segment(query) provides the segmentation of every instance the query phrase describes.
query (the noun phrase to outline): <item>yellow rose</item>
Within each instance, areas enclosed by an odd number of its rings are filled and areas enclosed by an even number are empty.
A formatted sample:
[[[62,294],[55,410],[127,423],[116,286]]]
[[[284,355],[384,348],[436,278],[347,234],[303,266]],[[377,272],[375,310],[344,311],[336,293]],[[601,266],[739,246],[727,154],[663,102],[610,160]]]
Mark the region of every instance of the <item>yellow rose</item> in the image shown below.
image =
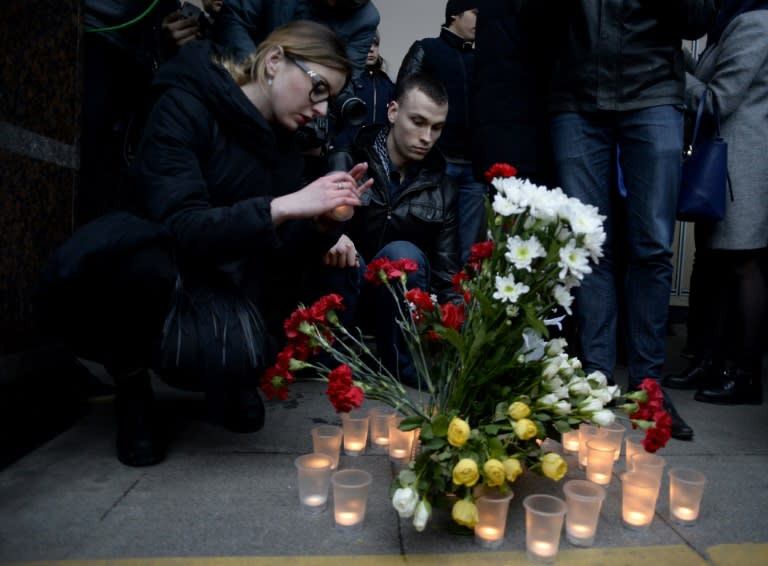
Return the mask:
[[[511,404],[507,412],[507,414],[511,419],[515,420],[519,420],[527,417],[530,415],[531,411],[528,405],[522,402],[517,401]]]
[[[505,469],[502,463],[496,459],[489,459],[484,463],[483,468],[485,479],[485,484],[490,487],[500,486],[504,483],[505,477]]]
[[[522,467],[518,459],[512,458],[508,458],[502,463],[507,481],[511,483],[515,481],[522,472]]]
[[[542,466],[542,473],[547,477],[556,481],[559,481],[564,476],[567,471],[568,466],[561,456],[555,453],[549,453],[541,458]]]
[[[464,458],[459,461],[454,468],[452,474],[452,479],[455,484],[470,487],[474,486],[479,479],[479,472],[478,467],[475,461],[469,458]]]
[[[455,416],[451,421],[448,428],[447,437],[449,444],[455,447],[461,447],[466,443],[470,435],[470,428],[467,422]]]
[[[529,419],[523,418],[513,423],[513,429],[517,437],[523,440],[527,440],[533,438],[537,435],[537,428],[534,422]]]
[[[473,502],[466,500],[459,500],[454,505],[452,509],[452,517],[455,522],[459,524],[470,528],[474,528],[478,521],[478,514],[476,506]]]

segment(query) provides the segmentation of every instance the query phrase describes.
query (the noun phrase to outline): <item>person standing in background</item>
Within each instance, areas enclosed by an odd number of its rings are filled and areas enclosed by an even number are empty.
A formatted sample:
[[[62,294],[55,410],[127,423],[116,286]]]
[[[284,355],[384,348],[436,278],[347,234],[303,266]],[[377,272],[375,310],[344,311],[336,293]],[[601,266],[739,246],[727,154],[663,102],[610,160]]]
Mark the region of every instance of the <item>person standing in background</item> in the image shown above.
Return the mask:
[[[447,161],[446,173],[455,179],[459,189],[459,232],[461,261],[468,259],[471,245],[484,237],[486,184],[476,180],[471,159],[471,151],[474,102],[475,58],[474,47],[475,33],[478,16],[478,2],[474,0],[449,0],[446,5],[445,20],[439,37],[422,39],[413,43],[405,57],[398,72],[397,83],[405,76],[419,72],[432,74],[445,84],[449,100],[449,111],[445,127],[437,145]]]
[[[551,3],[552,17],[560,17],[563,31],[550,96],[552,146],[559,183],[567,194],[597,208],[605,217],[606,241],[604,256],[576,291],[576,324],[585,372],[600,371],[612,380],[617,360],[617,321],[620,308],[624,310],[626,323],[625,335],[630,388],[637,387],[646,376],[660,381],[665,358],[665,344],[672,273],[671,257],[682,162],[684,85],[682,39],[700,38],[713,23],[717,8],[714,0],[564,0]],[[664,400],[673,420],[672,437],[679,439],[693,439],[693,430],[678,414],[668,396]],[[615,188],[617,147],[626,195],[619,209],[610,205]],[[622,257],[626,266],[618,274],[617,257]],[[623,285],[623,301],[617,300]]]
[[[696,253],[691,281],[689,323],[689,339],[697,359],[683,375],[666,377],[664,384],[668,387],[682,389],[698,389],[694,399],[702,402],[722,404],[760,404],[762,400],[762,364],[768,303],[768,291],[765,272],[768,253],[768,155],[768,132],[765,121],[768,111],[768,0],[725,0],[713,27],[708,33],[706,49],[686,75],[686,105],[695,114],[705,89],[708,93],[703,115],[712,118],[715,101],[719,110],[722,136],[728,145],[728,170],[733,198],[726,200],[725,219],[715,222],[695,222]]]
[[[359,126],[348,126],[334,138],[334,146],[340,150],[347,148],[352,144],[355,136],[362,125],[373,124],[387,124],[387,109],[389,104],[393,99],[395,86],[385,71],[385,62],[380,53],[380,35],[377,29],[366,60],[365,72],[357,80],[353,80],[354,94],[366,104],[367,115],[364,122]]]
[[[548,3],[537,0],[521,0],[506,2],[482,0],[478,3],[481,16],[478,22],[475,45],[476,70],[475,75],[475,125],[472,131],[473,138],[475,175],[478,179],[495,163],[508,163],[517,169],[519,177],[528,179],[537,184],[552,186],[555,180],[550,137],[547,104],[548,88],[554,62],[554,54],[558,38],[552,34],[552,20]]]

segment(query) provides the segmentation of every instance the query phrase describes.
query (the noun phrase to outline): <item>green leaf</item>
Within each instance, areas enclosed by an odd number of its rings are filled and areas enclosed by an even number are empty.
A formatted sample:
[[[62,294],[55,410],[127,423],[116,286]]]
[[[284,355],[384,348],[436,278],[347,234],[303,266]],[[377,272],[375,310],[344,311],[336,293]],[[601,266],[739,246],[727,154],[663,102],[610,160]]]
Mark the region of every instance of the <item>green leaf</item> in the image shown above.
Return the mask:
[[[570,431],[572,428],[568,421],[560,420],[554,422],[554,428],[559,432],[562,434]]]
[[[422,426],[420,432],[420,437],[422,441],[430,440],[434,438],[433,429],[431,423],[425,422]]]
[[[422,442],[421,448],[425,451],[434,451],[439,450],[447,444],[445,439],[441,438],[432,438],[426,442]]]
[[[431,425],[434,436],[439,437],[443,437],[447,436],[448,426],[449,428],[450,420],[447,415],[438,415],[432,419]]]
[[[414,430],[422,426],[423,420],[420,416],[410,416],[406,417],[401,421],[399,426],[400,430],[407,431]]]

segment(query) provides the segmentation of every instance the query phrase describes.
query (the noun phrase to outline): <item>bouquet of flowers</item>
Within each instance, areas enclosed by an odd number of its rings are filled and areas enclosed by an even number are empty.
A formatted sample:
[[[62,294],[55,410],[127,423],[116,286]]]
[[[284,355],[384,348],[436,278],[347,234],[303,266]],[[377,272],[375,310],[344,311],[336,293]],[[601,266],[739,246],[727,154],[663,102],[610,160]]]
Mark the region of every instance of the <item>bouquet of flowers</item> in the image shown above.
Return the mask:
[[[285,323],[287,345],[261,379],[266,396],[285,398],[296,371],[308,367],[316,369],[328,383],[327,395],[340,413],[359,406],[365,398],[382,401],[402,413],[401,430],[419,430],[419,454],[392,484],[392,504],[403,518],[413,518],[414,527],[422,531],[431,515],[432,504],[451,494],[453,520],[470,528],[478,521],[474,498],[479,485],[505,492],[525,468],[559,481],[568,469],[559,453],[546,450],[545,439],[557,437],[584,422],[609,425],[617,416],[608,406],[620,396],[618,385],[609,385],[601,372],[585,374],[578,359],[567,355],[563,338],[549,338],[549,327],[559,325],[561,312],[571,314],[572,291],[591,270],[590,263],[599,261],[605,235],[598,210],[566,195],[559,189],[550,190],[515,177],[514,167],[497,163],[485,175],[496,191],[489,208],[488,240],[474,245],[467,266],[453,278],[455,287],[463,302],[439,304],[434,296],[421,289],[406,289],[408,273],[416,270],[415,262],[381,258],[370,263],[364,278],[371,283],[387,286],[400,309],[398,322],[416,366],[420,384],[415,392],[405,389],[398,378],[376,361],[360,332],[352,333],[338,322],[337,310],[344,308],[340,296],[328,294],[309,307],[299,307]],[[636,425],[646,430],[646,448],[653,451],[666,443],[671,425],[657,382],[648,379],[618,407]],[[308,361],[312,352],[327,351],[339,366],[331,368]]]

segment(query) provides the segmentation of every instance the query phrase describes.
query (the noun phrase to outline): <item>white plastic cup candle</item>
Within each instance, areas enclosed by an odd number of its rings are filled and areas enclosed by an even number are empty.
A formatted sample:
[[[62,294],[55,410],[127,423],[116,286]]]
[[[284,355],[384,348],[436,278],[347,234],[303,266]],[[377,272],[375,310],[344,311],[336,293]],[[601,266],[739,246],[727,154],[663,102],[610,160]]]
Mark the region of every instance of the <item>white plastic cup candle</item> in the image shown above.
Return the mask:
[[[345,469],[333,473],[330,480],[333,486],[334,518],[336,528],[345,531],[353,531],[361,528],[365,516],[369,486],[372,481],[372,475],[366,471],[355,469]]]
[[[653,476],[660,482],[662,481],[664,467],[666,462],[665,458],[655,454],[644,452],[636,454],[632,456],[632,467],[634,472],[643,472]]]
[[[354,208],[349,205],[340,205],[333,209],[330,214],[333,219],[340,222],[343,222],[351,219],[354,214]]]
[[[330,483],[332,459],[326,454],[312,453],[297,457],[294,462],[297,469],[297,483],[301,508],[311,514],[318,514],[325,510],[327,502]]]
[[[374,407],[369,410],[369,429],[371,446],[375,451],[382,452],[387,452],[389,444],[389,423],[394,417],[392,410],[386,407]]]
[[[475,541],[484,548],[497,548],[503,543],[509,507],[509,503],[513,496],[513,492],[502,493],[496,490],[489,489],[484,491],[476,500],[478,515],[478,521],[475,527]]]
[[[593,439],[587,442],[588,456],[586,475],[587,479],[599,485],[606,485],[610,483],[614,460],[614,453],[615,451],[613,443],[607,440],[607,438]]]
[[[613,423],[602,427],[600,427],[605,435],[605,439],[613,445],[614,449],[614,462],[618,460],[620,456],[623,438],[627,428],[622,424],[618,422]]]
[[[342,414],[343,443],[344,447],[344,454],[352,456],[356,456],[364,453],[366,447],[368,435],[369,419],[368,414],[360,411],[355,411]]]
[[[560,537],[567,506],[563,500],[549,495],[537,494],[526,497],[522,502],[526,512],[526,546],[528,558],[534,562],[553,563],[558,552]]]
[[[321,425],[315,427],[311,430],[313,442],[313,451],[316,453],[325,454],[331,457],[332,461],[331,469],[335,470],[338,466],[339,455],[341,446],[343,432],[341,427],[330,425]]]
[[[578,453],[579,467],[586,470],[588,457],[588,451],[587,442],[590,440],[600,438],[605,434],[599,427],[585,423],[581,423],[579,427],[579,451]]]
[[[576,546],[590,546],[594,543],[601,507],[606,495],[605,488],[590,481],[582,480],[569,480],[564,484],[563,489],[566,498],[567,510],[565,521],[566,537],[569,542]]]
[[[566,452],[574,454],[578,453],[579,449],[579,430],[572,430],[562,434],[562,444],[563,448]]]
[[[644,472],[627,472],[621,475],[622,485],[622,521],[626,527],[636,530],[645,530],[649,528],[654,516],[660,485],[659,479]]]
[[[644,437],[644,433],[637,431],[635,431],[628,434],[625,439],[625,463],[626,471],[633,471],[632,458],[636,454],[646,452],[641,442]]]
[[[699,516],[701,500],[706,482],[705,475],[695,469],[677,467],[670,469],[668,473],[670,482],[669,489],[670,520],[679,524],[686,525],[695,524]]]
[[[403,417],[395,416],[389,421],[389,455],[391,461],[401,464],[405,464],[409,462],[411,458],[413,436],[412,431],[403,431],[399,429],[399,424]]]

